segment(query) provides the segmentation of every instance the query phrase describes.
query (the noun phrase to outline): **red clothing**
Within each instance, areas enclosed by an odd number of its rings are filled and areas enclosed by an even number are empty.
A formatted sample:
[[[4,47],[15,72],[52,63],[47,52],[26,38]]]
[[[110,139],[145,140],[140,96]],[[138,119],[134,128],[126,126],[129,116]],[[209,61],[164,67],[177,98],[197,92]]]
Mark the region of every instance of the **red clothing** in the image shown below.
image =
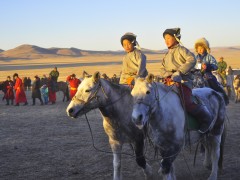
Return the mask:
[[[54,85],[55,86],[53,79],[52,81],[52,79],[48,79],[48,90],[49,102],[55,103],[56,101],[56,93]]]
[[[50,88],[48,94],[49,92],[48,96],[49,94],[49,101],[52,102],[56,102],[56,92],[53,92]]]
[[[69,77],[68,75],[67,80],[69,82],[70,88],[70,99],[72,99],[75,95],[77,91],[77,89],[79,85],[81,82],[79,79],[75,78],[72,79],[70,75]]]
[[[15,98],[16,103],[21,103],[21,102],[25,103],[27,102],[26,95],[25,93],[23,84],[21,79],[18,77],[16,80],[14,88],[16,92],[16,100]]]
[[[8,80],[4,82],[5,96],[4,94],[5,99],[10,99],[8,100],[13,99],[14,99],[13,85],[13,81],[10,80],[9,82]]]

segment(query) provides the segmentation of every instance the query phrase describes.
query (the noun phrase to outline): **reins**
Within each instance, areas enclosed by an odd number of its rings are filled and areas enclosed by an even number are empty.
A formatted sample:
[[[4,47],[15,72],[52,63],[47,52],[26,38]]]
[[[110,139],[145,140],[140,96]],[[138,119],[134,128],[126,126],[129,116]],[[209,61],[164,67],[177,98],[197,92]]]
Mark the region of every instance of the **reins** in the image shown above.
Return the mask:
[[[80,99],[75,96],[74,95],[73,100],[75,100],[81,102],[85,105],[89,104],[92,100],[96,99],[98,103],[99,107],[98,105],[99,108],[104,107],[110,106],[114,104],[123,98],[127,93],[128,92],[122,93],[124,94],[117,99],[113,101],[111,101],[105,105],[104,106],[99,103],[97,94],[101,88],[103,94],[105,98],[106,99],[108,100],[109,98],[100,81],[99,81],[97,89],[95,91],[91,97],[86,101]]]

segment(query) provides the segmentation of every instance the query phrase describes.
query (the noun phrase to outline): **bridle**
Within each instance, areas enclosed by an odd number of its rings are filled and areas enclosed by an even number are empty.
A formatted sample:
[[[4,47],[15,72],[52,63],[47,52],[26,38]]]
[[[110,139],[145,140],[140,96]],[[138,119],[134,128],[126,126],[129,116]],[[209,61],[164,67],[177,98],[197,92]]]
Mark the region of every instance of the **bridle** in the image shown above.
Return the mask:
[[[156,102],[158,106],[161,99],[162,100],[168,95],[170,91],[172,91],[174,85],[171,85],[169,89],[166,94],[165,94],[160,98],[158,94],[158,91],[156,82],[151,83],[155,86],[153,86],[154,92],[154,102],[152,103],[146,102],[143,98],[141,99],[136,99],[138,100],[134,103],[138,104],[142,104],[148,107],[149,107],[149,109],[147,113],[147,116],[150,116],[153,112],[154,107]]]
[[[76,95],[71,99],[75,101],[76,101],[84,105],[85,106],[90,103],[94,100],[96,100],[98,104],[98,107],[103,107],[110,106],[114,104],[125,96],[128,93],[125,93],[117,99],[113,101],[111,101],[107,95],[107,94],[102,85],[100,80],[99,79],[98,85],[96,89],[90,98],[89,97],[87,101],[85,101],[83,100],[78,98]],[[101,102],[99,100],[99,96],[97,95],[100,90],[101,90],[104,96],[107,101],[107,104],[103,105],[101,105]]]

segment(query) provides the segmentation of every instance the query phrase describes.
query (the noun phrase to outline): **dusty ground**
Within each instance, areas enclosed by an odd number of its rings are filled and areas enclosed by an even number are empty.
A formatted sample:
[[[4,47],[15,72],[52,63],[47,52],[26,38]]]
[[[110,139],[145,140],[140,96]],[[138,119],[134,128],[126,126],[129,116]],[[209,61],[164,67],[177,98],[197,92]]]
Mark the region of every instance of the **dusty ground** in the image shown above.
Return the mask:
[[[17,107],[11,106],[5,106],[5,102],[0,101],[0,179],[52,179],[57,180],[62,179],[99,180],[108,180],[112,179],[112,155],[97,151],[93,148],[90,134],[86,121],[83,117],[75,120],[67,117],[65,110],[68,104],[60,101],[62,95],[58,92],[58,102],[54,105],[39,106],[39,102],[35,107],[30,105]],[[240,110],[239,112],[240,104],[231,103],[227,108],[229,121],[227,122],[228,130],[228,134],[225,146],[224,163],[223,171],[219,173],[219,180],[239,180],[240,159],[239,155],[240,145]],[[198,154],[196,167],[193,167],[193,152],[184,151],[178,155],[176,162],[176,174],[178,179],[183,180],[194,179],[199,180],[203,180],[207,178],[210,172],[202,167],[202,156]],[[96,145],[100,150],[110,151],[107,138],[103,130],[102,123],[98,110],[88,113]],[[123,174],[123,178],[127,180],[143,180],[143,174],[141,170],[137,165],[133,157],[123,155],[122,168]],[[153,167],[155,175],[155,179],[157,179],[158,162],[153,160],[152,148],[148,147],[147,157],[149,162]],[[129,146],[125,145],[123,149],[127,153],[131,152]],[[29,103],[31,105],[30,92],[27,92]],[[0,94],[1,99],[3,94]]]
[[[0,179],[24,179],[52,179],[56,180],[63,179],[96,180],[108,180],[112,179],[112,157],[111,153],[104,153],[97,151],[93,148],[90,134],[86,121],[83,117],[75,120],[67,117],[65,110],[68,104],[61,102],[62,94],[57,94],[58,100],[55,105],[40,106],[38,101],[38,105],[34,106],[29,105],[16,107],[12,106],[5,106],[5,102],[1,101],[3,95],[0,91]],[[29,60],[22,60],[0,61],[0,81],[5,80],[8,75],[18,72],[21,77],[28,76],[32,77],[37,74],[41,76],[50,72],[54,66],[58,66],[60,73],[59,80],[65,80],[66,76],[75,72],[79,78],[84,70],[92,73],[99,70],[110,75],[121,72],[121,64],[122,56],[106,56],[96,57],[92,57],[43,59]],[[219,175],[219,180],[239,180],[240,159],[239,155],[240,149],[240,110],[239,112],[240,104],[231,103],[227,108],[229,117],[228,128],[228,136],[226,141],[225,158],[223,171]],[[183,180],[193,179],[202,180],[206,179],[211,172],[203,168],[202,163],[203,156],[198,155],[196,167],[193,167],[193,152],[185,151],[178,156],[176,163],[176,174],[178,179]],[[88,113],[93,133],[96,146],[100,149],[106,151],[110,151],[107,137],[103,131],[102,122],[98,110]],[[143,173],[132,157],[124,155],[122,163],[123,179],[130,180],[143,180]],[[215,53],[216,57],[223,55],[231,66],[235,68],[240,67],[238,59],[240,53],[230,52],[220,51]],[[150,72],[157,74],[162,55],[149,55],[147,66]],[[158,162],[153,160],[152,148],[148,147],[147,157],[149,162],[153,167],[156,175],[159,167]],[[129,146],[125,145],[123,149],[127,153],[131,152]],[[31,104],[30,92],[27,92],[29,104]],[[157,174],[154,179],[158,179]]]

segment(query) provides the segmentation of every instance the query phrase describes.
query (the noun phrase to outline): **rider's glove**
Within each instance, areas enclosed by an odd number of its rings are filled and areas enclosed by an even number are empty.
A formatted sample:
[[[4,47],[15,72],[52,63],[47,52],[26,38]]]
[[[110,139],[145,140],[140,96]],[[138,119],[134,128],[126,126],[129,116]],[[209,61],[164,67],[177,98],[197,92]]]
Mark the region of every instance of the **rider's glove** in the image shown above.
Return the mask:
[[[181,72],[177,71],[173,73],[171,77],[171,79],[175,82],[181,82],[182,78],[180,73]]]

